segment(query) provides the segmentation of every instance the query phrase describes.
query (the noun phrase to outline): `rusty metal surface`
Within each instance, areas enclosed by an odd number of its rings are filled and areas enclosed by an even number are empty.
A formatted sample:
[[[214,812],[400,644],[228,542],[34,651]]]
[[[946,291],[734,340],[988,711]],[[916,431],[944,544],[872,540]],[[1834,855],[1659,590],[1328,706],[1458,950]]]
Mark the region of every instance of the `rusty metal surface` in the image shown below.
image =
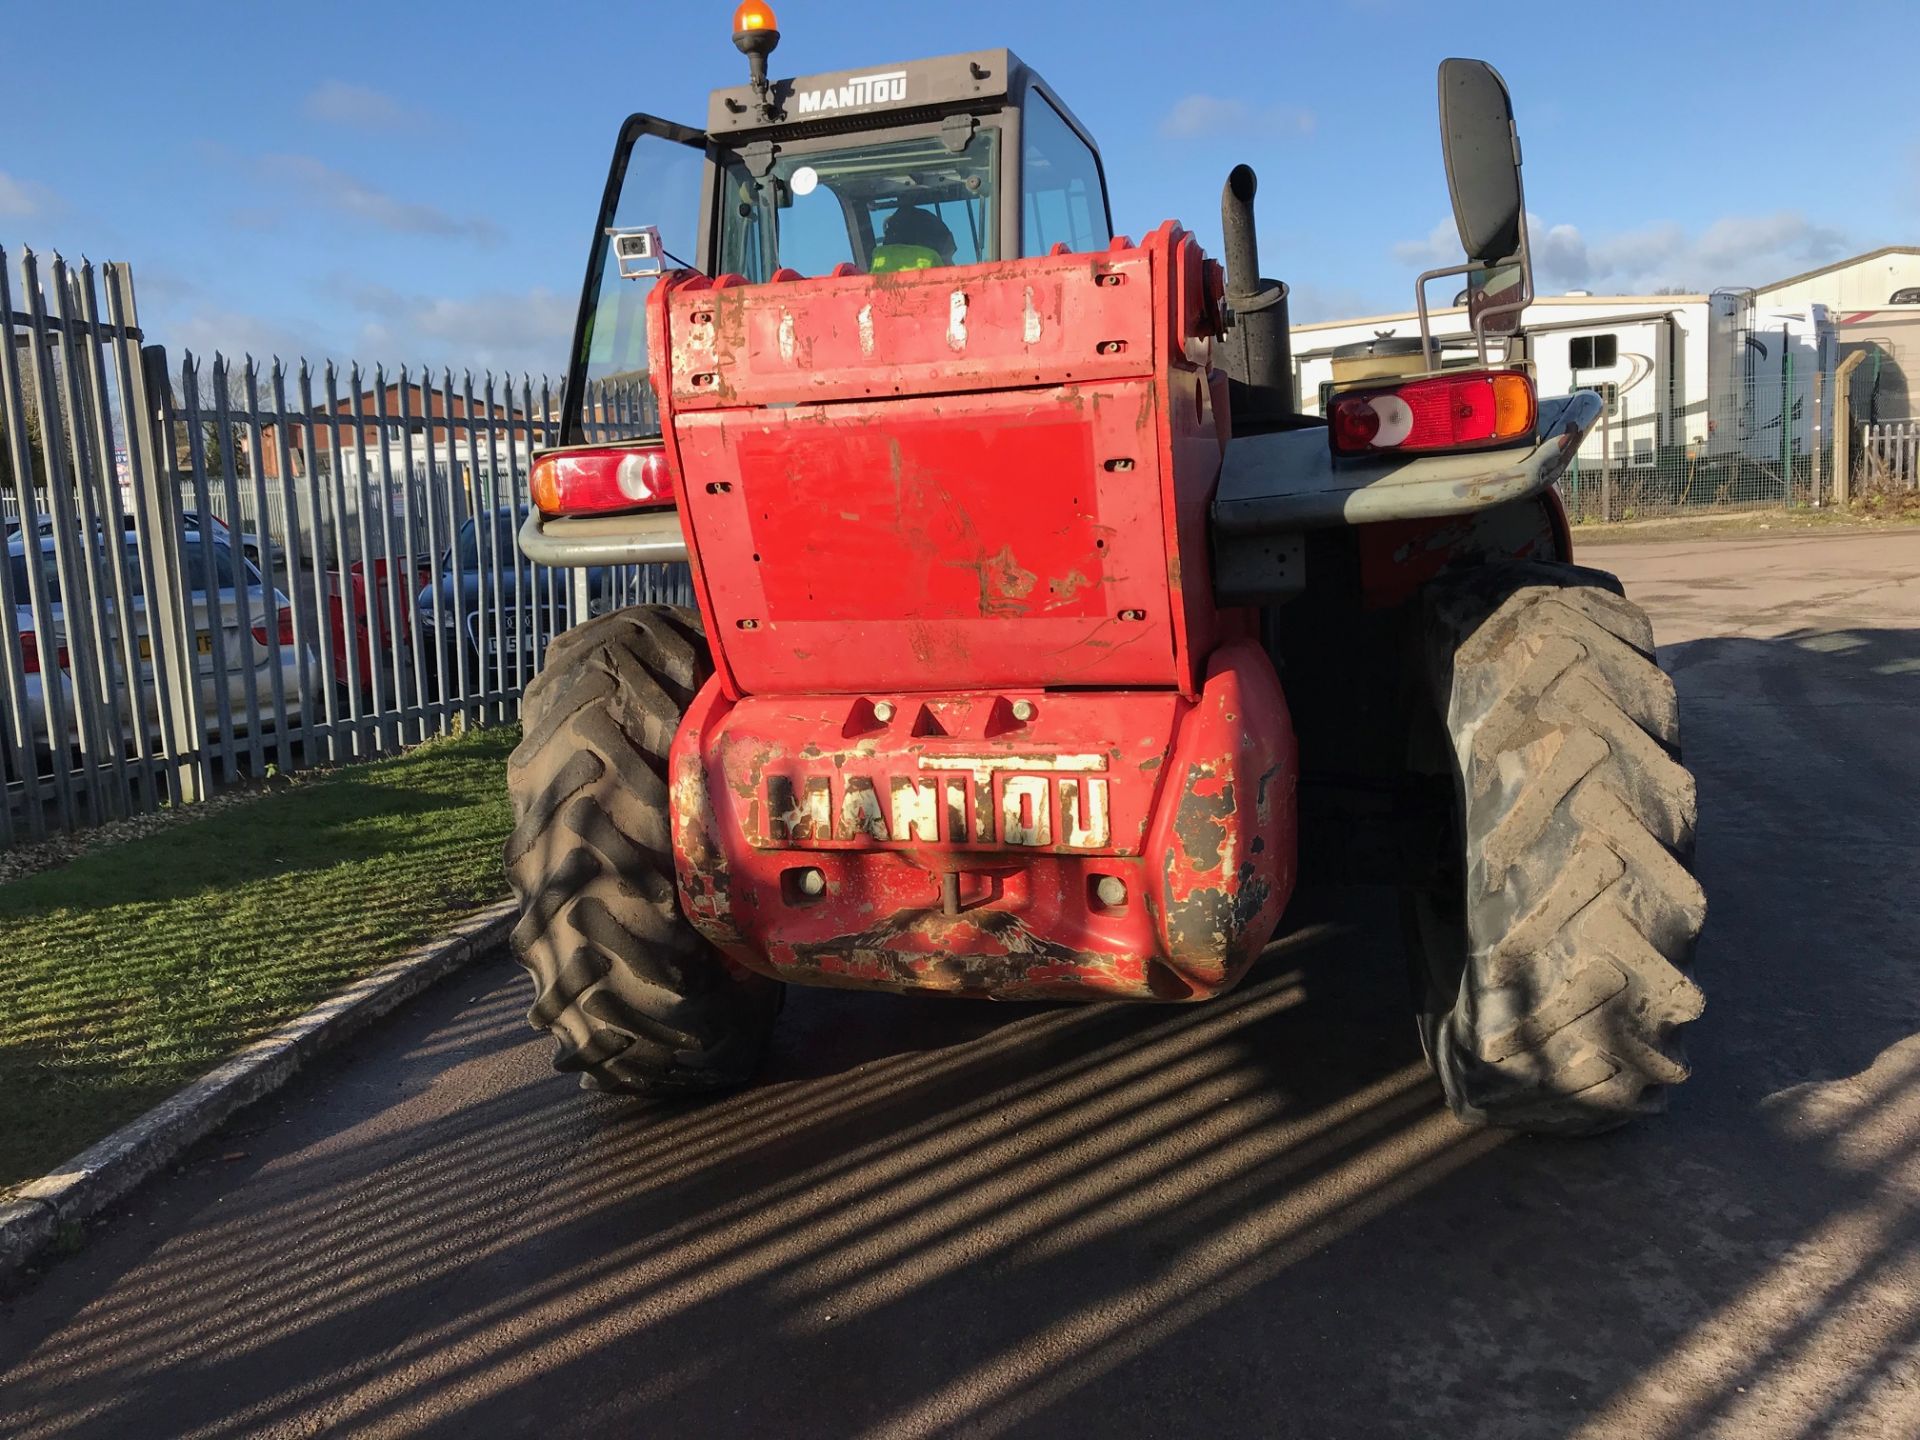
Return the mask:
[[[787,272],[766,285],[682,275],[658,287],[651,301],[653,361],[703,605],[728,693],[845,693],[890,687],[934,691],[1013,685],[1196,689],[1210,649],[1247,629],[1246,617],[1215,615],[1205,528],[1228,425],[1207,369],[1219,321],[1217,272],[1190,237],[1169,222],[1137,246],[1122,238],[1106,251],[892,275],[804,279]]]
[[[656,353],[664,336],[671,364],[656,371],[671,388],[666,397],[672,412],[962,393],[979,389],[1094,382],[1152,374],[1155,365],[1153,305],[1155,252],[1144,248],[1024,259],[928,270],[806,279],[788,270],[765,286],[693,276],[660,288],[652,306]]]
[[[1166,692],[886,698],[765,697],[731,701],[711,683],[691,708],[674,747],[671,781],[681,901],[694,925],[739,964],[796,982],[884,989],[922,988],[1009,998],[1088,997],[1183,1000],[1215,994],[1233,983],[1274,929],[1295,877],[1295,748],[1284,699],[1267,656],[1250,641],[1218,651],[1196,702]],[[1119,904],[1100,898],[1102,879],[1125,885]],[[800,886],[809,871],[820,875],[818,895]],[[1013,704],[1030,709],[1030,722],[1014,719]]]
[[[808,280],[785,271],[766,284],[680,275],[651,297],[654,374],[717,674],[676,737],[670,774],[681,902],[691,921],[737,964],[803,983],[1028,998],[1200,999],[1230,986],[1274,929],[1293,881],[1295,748],[1284,697],[1248,612],[1216,609],[1210,575],[1209,508],[1229,431],[1223,383],[1209,371],[1222,282],[1193,239],[1169,222],[1137,246],[935,271]]]

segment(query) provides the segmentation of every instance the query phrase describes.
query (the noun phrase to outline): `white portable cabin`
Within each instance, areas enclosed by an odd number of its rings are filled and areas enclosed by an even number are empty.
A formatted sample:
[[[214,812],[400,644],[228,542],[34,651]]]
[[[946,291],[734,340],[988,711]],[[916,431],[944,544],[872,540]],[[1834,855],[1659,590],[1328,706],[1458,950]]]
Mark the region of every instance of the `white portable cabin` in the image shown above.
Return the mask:
[[[1742,458],[1765,464],[1808,453],[1822,445],[1837,351],[1835,326],[1821,304],[1755,305],[1752,291],[1716,291],[1712,295],[1596,296],[1582,294],[1542,297],[1526,308],[1515,351],[1531,358],[1543,397],[1594,388],[1607,397],[1608,411],[1578,451],[1582,465],[1597,465],[1610,455],[1614,470],[1654,468],[1663,457]],[[1292,344],[1300,406],[1306,413],[1323,414],[1333,355],[1340,348],[1386,336],[1418,338],[1418,315],[1405,313],[1293,327]],[[1464,306],[1430,311],[1430,325],[1446,359],[1461,359],[1473,354],[1471,330]],[[1489,346],[1497,358],[1508,353],[1494,340]]]
[[[1598,465],[1609,452],[1616,468],[1655,466],[1664,448],[1705,444],[1710,407],[1707,296],[1597,296],[1576,294],[1538,298],[1522,314],[1521,344],[1535,365],[1539,394],[1550,396],[1584,388],[1599,390],[1609,401],[1605,419],[1584,441],[1579,456],[1584,465]],[[1333,354],[1342,347],[1386,336],[1418,338],[1418,316],[1411,312],[1292,327],[1292,347],[1300,409],[1323,415]],[[1429,311],[1429,324],[1447,360],[1465,358],[1475,351],[1465,307]],[[1507,354],[1497,339],[1489,344],[1496,358]]]
[[[1753,292],[1721,292],[1711,297],[1714,315],[1709,364],[1717,380],[1715,421],[1706,454],[1716,456],[1738,454],[1756,462],[1771,463],[1809,454],[1822,445],[1832,407],[1832,376],[1838,360],[1837,332],[1825,304],[1754,304]]]

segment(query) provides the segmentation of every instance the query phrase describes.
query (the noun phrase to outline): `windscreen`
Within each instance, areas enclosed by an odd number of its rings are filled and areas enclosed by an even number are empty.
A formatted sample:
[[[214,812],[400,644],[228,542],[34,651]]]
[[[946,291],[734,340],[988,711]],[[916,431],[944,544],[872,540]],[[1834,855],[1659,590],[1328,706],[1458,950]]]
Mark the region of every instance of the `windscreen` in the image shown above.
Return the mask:
[[[959,150],[939,131],[917,138],[779,152],[764,175],[738,157],[727,161],[722,178],[720,269],[762,283],[781,267],[817,278],[845,263],[864,273],[925,269],[997,259],[994,165],[999,130],[990,125],[977,129]]]

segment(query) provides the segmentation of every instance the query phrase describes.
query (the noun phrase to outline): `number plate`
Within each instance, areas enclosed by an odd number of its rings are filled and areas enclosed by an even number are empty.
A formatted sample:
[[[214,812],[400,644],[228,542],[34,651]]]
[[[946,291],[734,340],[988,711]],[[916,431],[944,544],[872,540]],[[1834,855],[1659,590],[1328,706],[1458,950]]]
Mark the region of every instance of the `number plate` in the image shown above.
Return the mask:
[[[200,655],[211,655],[213,650],[213,639],[210,632],[196,632],[196,648]],[[152,647],[150,637],[140,636],[138,643],[139,656],[144,660],[152,660]]]

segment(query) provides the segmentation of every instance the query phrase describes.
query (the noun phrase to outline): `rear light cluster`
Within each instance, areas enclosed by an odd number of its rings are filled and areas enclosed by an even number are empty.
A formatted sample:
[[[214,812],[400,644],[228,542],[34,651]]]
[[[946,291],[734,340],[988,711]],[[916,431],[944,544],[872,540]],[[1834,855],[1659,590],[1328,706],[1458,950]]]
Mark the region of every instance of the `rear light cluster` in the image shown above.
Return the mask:
[[[1476,371],[1419,378],[1393,387],[1349,392],[1334,397],[1327,412],[1331,442],[1335,454],[1422,453],[1485,448],[1532,436],[1538,416],[1533,380],[1522,371]]]
[[[663,452],[658,446],[647,448],[570,449],[548,453],[535,460],[529,483],[535,507],[545,516],[579,516],[674,505],[675,486]]]
[[[22,631],[19,636],[24,674],[38,674],[41,669],[41,662],[35,633]],[[70,668],[69,656],[66,648],[62,647],[56,650],[55,663],[57,669],[65,671]]]
[[[293,613],[291,609],[278,610],[277,644],[282,647],[289,647],[295,644]],[[276,643],[265,626],[263,616],[263,623],[252,628],[253,639],[263,647]]]

